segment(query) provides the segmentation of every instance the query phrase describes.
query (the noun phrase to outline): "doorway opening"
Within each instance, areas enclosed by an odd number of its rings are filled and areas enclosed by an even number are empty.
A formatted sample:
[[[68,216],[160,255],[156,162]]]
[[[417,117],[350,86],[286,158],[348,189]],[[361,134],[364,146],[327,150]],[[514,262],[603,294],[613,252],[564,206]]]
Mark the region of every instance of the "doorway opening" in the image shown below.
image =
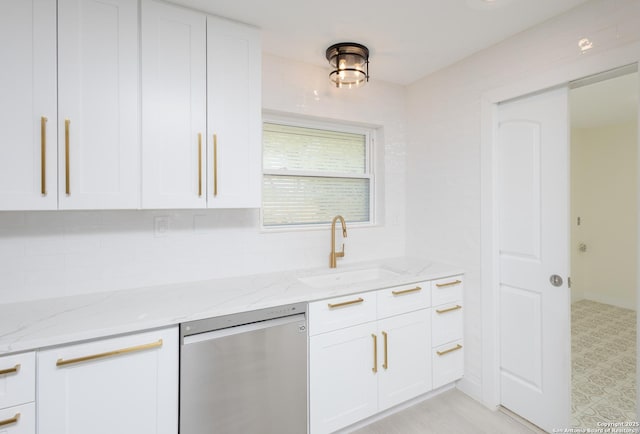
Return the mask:
[[[573,427],[598,429],[608,423],[636,420],[636,318],[638,269],[638,73],[636,66],[573,82],[569,93],[571,176],[571,230],[570,253],[571,260],[572,422]]]

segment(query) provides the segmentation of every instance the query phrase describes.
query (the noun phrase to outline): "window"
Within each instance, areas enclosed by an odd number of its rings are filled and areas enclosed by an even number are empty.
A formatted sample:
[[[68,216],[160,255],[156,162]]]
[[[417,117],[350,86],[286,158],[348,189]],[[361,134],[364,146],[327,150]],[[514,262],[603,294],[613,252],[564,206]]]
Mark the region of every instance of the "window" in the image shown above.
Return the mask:
[[[373,223],[372,213],[373,195],[373,177],[371,159],[371,130],[333,126],[328,129],[324,126],[266,122],[263,125],[263,188],[262,219],[264,227],[317,225],[330,223],[334,216],[340,214],[350,223]]]

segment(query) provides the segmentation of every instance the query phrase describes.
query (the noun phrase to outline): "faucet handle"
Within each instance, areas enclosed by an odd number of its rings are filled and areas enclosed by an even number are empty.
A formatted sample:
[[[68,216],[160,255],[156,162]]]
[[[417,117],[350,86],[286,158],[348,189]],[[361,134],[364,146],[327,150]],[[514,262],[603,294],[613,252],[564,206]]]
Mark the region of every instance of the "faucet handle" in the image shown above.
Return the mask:
[[[342,250],[340,252],[336,252],[336,257],[344,257],[345,253],[345,246],[343,242],[342,246]]]

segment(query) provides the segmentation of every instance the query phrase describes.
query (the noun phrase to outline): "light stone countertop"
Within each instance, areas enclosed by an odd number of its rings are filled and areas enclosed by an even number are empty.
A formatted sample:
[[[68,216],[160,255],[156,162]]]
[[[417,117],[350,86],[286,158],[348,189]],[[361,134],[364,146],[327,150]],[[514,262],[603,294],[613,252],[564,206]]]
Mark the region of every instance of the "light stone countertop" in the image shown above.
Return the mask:
[[[460,268],[411,258],[400,257],[354,264],[333,269],[323,268],[308,269],[148,287],[0,305],[0,355],[37,349],[75,342],[169,326],[189,321],[300,302],[309,302],[327,298],[447,277],[464,273]],[[394,276],[348,284],[339,284],[324,288],[315,288],[302,283],[298,278],[371,268],[382,268],[395,272]]]

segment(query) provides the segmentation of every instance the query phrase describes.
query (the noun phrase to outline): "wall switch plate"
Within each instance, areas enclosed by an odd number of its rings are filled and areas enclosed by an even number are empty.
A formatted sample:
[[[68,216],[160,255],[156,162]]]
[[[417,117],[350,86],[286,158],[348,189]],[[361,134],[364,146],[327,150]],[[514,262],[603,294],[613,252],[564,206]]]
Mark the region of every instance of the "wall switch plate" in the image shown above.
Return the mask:
[[[169,216],[154,216],[154,237],[163,237],[168,235],[169,229]]]

